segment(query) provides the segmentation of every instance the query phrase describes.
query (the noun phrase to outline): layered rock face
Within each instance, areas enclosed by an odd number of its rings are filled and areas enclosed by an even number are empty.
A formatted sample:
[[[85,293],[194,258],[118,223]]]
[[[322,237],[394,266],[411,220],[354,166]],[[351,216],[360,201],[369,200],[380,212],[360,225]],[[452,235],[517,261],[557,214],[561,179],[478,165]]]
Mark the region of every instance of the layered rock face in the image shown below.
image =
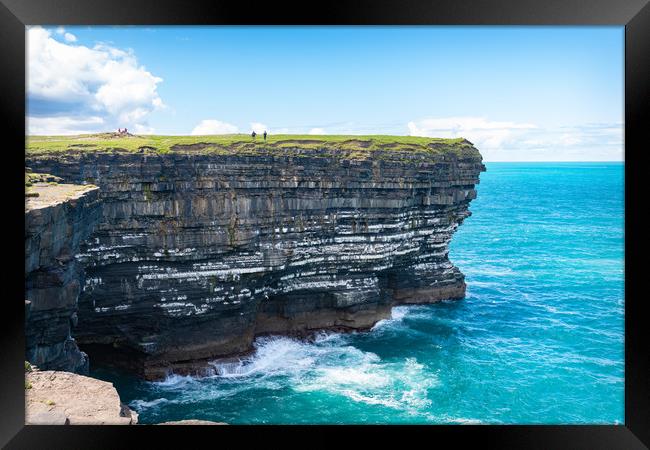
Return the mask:
[[[101,206],[98,187],[40,183],[30,189],[32,197],[25,197],[25,269],[26,357],[28,361],[45,370],[59,370],[88,373],[88,356],[79,350],[71,331],[77,320],[77,303],[83,281],[81,266],[74,257],[83,241],[88,238],[101,217]]]
[[[181,372],[195,366],[191,362],[249,351],[254,335],[270,333],[301,334],[318,329],[352,330],[369,328],[380,319],[389,317],[392,305],[462,298],[465,292],[464,275],[448,260],[448,245],[455,230],[469,214],[468,205],[476,195],[474,188],[484,167],[477,151],[468,157],[419,154],[399,155],[376,150],[366,159],[343,158],[331,151],[295,148],[262,155],[205,154],[188,149],[184,152],[95,153],[85,152],[29,157],[27,162],[35,171],[53,173],[69,182],[97,184],[101,190],[104,217],[89,240],[82,245],[76,257],[86,270],[84,291],[80,299],[79,324],[75,336],[91,354],[102,347],[125,356],[131,367],[149,379],[161,378],[171,369]]]

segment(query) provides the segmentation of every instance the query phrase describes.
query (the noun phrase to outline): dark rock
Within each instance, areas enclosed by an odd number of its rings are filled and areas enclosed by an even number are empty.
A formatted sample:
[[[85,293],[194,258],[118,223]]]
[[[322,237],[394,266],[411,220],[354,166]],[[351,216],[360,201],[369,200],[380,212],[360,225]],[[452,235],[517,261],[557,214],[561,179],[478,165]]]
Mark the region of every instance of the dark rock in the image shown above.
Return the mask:
[[[104,217],[90,238],[82,243],[76,258],[85,269],[85,281],[79,302],[78,325],[74,335],[93,358],[104,355],[114,363],[123,355],[123,363],[148,378],[161,378],[171,369],[182,372],[182,366],[194,368],[197,361],[249,351],[254,335],[280,333],[302,334],[318,329],[363,330],[389,315],[394,304],[434,302],[465,297],[464,275],[448,260],[448,246],[454,231],[470,214],[467,206],[476,196],[475,186],[484,167],[479,156],[462,159],[451,153],[442,158],[420,153],[401,160],[381,159],[382,151],[367,160],[340,159],[318,150],[301,149],[292,156],[274,155],[240,156],[212,154],[86,153],[32,156],[26,161],[35,171],[51,173],[75,183],[91,182],[101,187]],[[40,275],[44,286],[59,284],[47,296],[55,305],[71,299],[78,288],[64,266]],[[66,312],[64,330],[72,317]]]

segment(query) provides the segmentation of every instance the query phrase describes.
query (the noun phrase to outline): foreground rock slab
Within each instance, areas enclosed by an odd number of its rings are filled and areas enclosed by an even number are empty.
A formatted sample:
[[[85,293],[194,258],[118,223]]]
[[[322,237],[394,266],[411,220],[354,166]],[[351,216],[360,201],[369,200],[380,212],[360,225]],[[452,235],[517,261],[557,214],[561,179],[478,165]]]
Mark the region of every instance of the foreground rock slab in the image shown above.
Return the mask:
[[[120,398],[112,383],[68,372],[50,371],[26,372],[26,425],[128,425],[137,423],[137,414],[121,403]]]

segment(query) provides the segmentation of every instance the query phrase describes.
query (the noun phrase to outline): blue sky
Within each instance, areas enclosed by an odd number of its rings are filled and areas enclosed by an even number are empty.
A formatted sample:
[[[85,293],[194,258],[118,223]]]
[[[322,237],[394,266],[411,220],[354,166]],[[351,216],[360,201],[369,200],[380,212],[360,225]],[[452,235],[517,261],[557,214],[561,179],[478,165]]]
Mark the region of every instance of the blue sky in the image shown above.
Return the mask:
[[[464,136],[476,144],[487,161],[512,160],[623,160],[624,27],[159,27],[78,27],[28,28],[28,129],[31,134],[66,134],[101,131],[127,126],[133,132],[163,134],[208,134],[268,129],[272,133],[429,135],[447,137]]]

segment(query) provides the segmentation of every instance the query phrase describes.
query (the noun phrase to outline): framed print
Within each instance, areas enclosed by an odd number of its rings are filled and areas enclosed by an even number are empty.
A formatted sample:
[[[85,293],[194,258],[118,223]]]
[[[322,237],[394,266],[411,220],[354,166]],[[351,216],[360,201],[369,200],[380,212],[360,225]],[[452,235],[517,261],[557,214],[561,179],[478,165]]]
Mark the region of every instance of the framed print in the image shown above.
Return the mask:
[[[642,131],[648,120],[648,53],[650,8],[645,1],[541,4],[527,1],[322,3],[309,10],[284,3],[254,6],[227,1],[177,2],[29,1],[2,0],[0,7],[3,67],[1,100],[9,183],[24,172],[23,195],[13,194],[6,222],[25,234],[24,247],[7,231],[8,248],[25,256],[24,270],[5,257],[10,309],[5,314],[2,444],[10,448],[122,448],[141,435],[183,443],[188,434],[274,437],[338,433],[382,436],[394,433],[504,448],[648,448],[648,356],[643,295],[635,290],[639,280],[639,221],[625,212],[641,203]]]

